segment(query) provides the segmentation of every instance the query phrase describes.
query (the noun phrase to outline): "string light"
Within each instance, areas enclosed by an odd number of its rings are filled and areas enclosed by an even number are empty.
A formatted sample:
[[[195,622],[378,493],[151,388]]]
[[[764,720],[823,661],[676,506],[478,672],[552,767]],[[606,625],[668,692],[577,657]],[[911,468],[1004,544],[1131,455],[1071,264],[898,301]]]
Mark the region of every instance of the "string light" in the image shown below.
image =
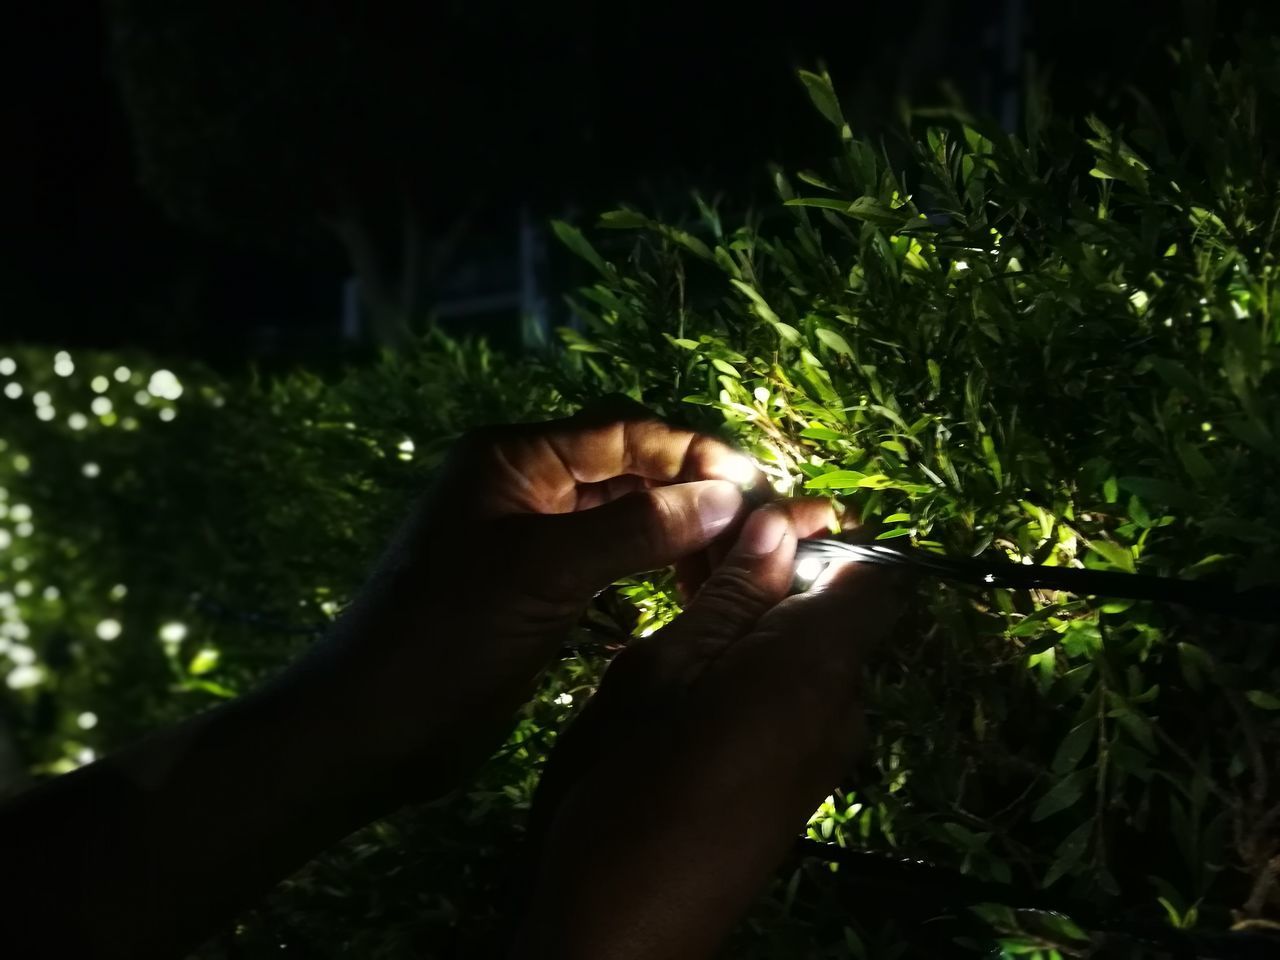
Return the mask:
[[[118,638],[122,632],[122,625],[115,619],[108,618],[99,622],[95,628],[95,632],[98,638],[104,641],[112,641]]]

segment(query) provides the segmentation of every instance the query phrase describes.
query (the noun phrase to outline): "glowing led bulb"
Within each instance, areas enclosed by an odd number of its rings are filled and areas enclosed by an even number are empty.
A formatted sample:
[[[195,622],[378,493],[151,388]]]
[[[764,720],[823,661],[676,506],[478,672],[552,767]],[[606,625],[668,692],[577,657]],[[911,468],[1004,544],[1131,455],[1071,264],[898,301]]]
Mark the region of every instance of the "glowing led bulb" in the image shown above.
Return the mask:
[[[824,561],[815,557],[810,557],[800,560],[795,566],[795,577],[804,590],[809,588],[823,572],[825,565]]]
[[[96,634],[99,639],[106,641],[112,641],[118,638],[122,632],[122,626],[117,620],[108,618],[99,622],[96,627]]]
[[[187,627],[182,623],[177,621],[164,624],[159,631],[159,636],[162,641],[167,644],[176,644],[184,640],[187,635]]]

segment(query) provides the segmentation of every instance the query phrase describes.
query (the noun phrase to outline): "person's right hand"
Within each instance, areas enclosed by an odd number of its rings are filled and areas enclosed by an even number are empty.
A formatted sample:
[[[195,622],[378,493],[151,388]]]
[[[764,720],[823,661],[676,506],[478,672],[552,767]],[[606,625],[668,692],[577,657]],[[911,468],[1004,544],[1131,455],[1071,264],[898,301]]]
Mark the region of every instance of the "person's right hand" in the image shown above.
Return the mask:
[[[869,650],[892,627],[899,605],[883,571],[857,564],[841,567],[811,592],[788,598],[797,539],[823,531],[833,518],[824,502],[794,501],[762,508],[750,516],[731,551],[680,618],[665,630],[633,643],[608,669],[597,694],[557,745],[535,804],[535,835],[540,835],[541,855],[536,888],[518,951],[520,956],[618,958],[710,956],[852,759],[862,739],[861,672]]]

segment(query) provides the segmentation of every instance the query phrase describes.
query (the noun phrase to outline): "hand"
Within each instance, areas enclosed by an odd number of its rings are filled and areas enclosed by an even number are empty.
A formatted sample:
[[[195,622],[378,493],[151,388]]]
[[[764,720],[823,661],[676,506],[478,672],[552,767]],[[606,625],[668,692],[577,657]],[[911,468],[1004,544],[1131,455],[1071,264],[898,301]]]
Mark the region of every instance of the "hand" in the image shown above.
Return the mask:
[[[741,488],[759,478],[750,461],[714,439],[667,425],[632,405],[623,417],[603,410],[549,423],[491,428],[475,432],[458,444],[434,490],[425,499],[338,630],[344,673],[361,678],[354,688],[362,742],[372,745],[393,765],[430,773],[414,792],[430,794],[492,748],[592,595],[622,576],[671,564],[701,550],[738,521],[745,512]]]
[[[787,598],[797,538],[821,531],[832,519],[825,504],[793,502],[766,507],[750,516],[732,550],[682,616],[668,628],[631,645],[609,666],[598,693],[561,739],[548,767],[534,812],[544,839],[538,880],[521,948],[528,955],[606,958],[709,956],[853,758],[862,738],[861,672],[868,653],[895,621],[897,605],[884,572],[860,565],[842,566],[807,594]]]

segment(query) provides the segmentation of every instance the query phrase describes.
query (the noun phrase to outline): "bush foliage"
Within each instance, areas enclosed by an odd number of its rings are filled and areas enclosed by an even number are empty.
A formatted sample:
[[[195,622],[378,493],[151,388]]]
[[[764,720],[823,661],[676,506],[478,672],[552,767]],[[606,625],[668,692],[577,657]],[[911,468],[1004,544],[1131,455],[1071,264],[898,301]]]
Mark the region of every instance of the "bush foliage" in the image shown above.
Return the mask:
[[[15,352],[0,458],[5,711],[14,740],[36,773],[57,771],[244,688],[281,664],[341,609],[395,518],[452,438],[474,423],[547,417],[619,391],[672,418],[727,435],[755,456],[780,492],[839,497],[883,540],[961,556],[1197,577],[1243,586],[1280,581],[1280,411],[1273,401],[1280,358],[1280,312],[1271,299],[1277,250],[1280,78],[1274,46],[1261,45],[1232,66],[1211,68],[1183,49],[1182,83],[1160,107],[1140,97],[1123,124],[1060,122],[1034,104],[1019,137],[955,110],[916,114],[913,136],[891,151],[852,136],[826,75],[801,74],[812,101],[834,131],[835,156],[822,170],[774,175],[780,204],[735,220],[700,200],[689,221],[665,222],[628,208],[607,213],[591,236],[565,223],[556,230],[594,275],[573,297],[577,321],[560,352],[516,361],[441,340],[327,380],[300,373],[269,382],[231,382],[199,369],[161,377],[147,359]],[[976,591],[923,581],[909,621],[874,669],[868,695],[875,737],[867,764],[813,814],[811,840],[930,861],[1011,892],[1035,890],[1143,929],[1261,927],[1280,916],[1275,860],[1280,854],[1280,668],[1275,627],[1198,616],[1177,608],[1043,592]],[[655,573],[600,599],[504,749],[466,792],[369,828],[315,862],[205,953],[289,944],[313,953],[394,957],[476,955],[500,938],[520,816],[556,730],[590,690],[611,646],[667,621],[677,610],[666,576]],[[855,878],[812,857],[789,864],[738,935],[733,955],[853,956],[939,955],[929,904],[859,889]],[[990,904],[938,925],[947,947],[1071,957],[1110,937],[1100,923]],[[16,413],[39,390],[36,417]]]

